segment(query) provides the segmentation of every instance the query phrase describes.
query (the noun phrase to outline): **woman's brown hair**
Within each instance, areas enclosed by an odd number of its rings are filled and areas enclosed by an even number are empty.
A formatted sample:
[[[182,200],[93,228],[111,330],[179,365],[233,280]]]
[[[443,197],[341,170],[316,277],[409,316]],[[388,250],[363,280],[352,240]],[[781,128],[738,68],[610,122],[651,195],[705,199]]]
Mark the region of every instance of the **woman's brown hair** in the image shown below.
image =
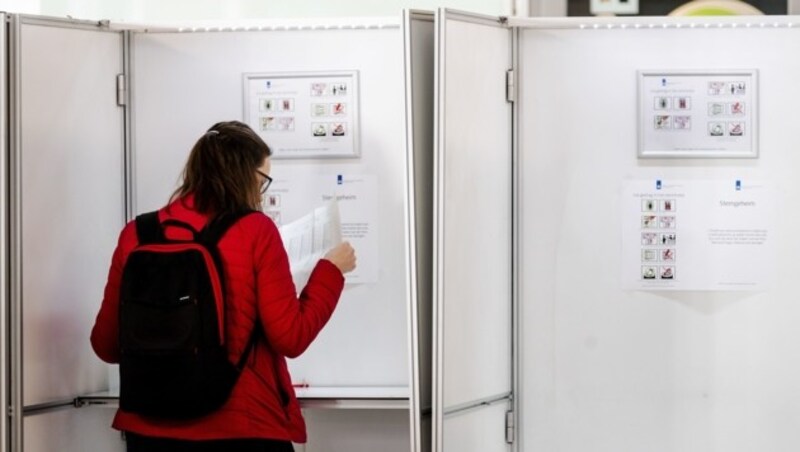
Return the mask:
[[[256,171],[271,154],[270,147],[247,125],[238,121],[230,121],[216,123],[198,140],[192,149],[182,174],[183,184],[171,195],[171,200],[193,194],[195,209],[204,214],[218,215],[260,208],[261,198],[260,185]]]

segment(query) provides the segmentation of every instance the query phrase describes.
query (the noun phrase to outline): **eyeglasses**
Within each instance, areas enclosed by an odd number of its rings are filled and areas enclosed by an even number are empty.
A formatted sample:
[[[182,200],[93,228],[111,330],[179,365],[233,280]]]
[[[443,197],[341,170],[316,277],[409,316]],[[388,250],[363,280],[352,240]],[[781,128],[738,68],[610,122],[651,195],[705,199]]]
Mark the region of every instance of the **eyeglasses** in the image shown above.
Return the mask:
[[[270,176],[257,169],[256,172],[264,178],[264,179],[261,184],[261,188],[260,191],[262,195],[266,193],[273,180]]]

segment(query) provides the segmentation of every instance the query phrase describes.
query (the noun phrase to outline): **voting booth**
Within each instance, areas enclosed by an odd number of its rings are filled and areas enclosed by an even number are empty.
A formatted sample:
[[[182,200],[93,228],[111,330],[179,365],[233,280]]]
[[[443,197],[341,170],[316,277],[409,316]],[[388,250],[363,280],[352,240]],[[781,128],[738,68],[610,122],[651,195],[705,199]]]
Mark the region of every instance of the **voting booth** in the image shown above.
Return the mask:
[[[431,278],[433,139],[433,15],[409,10],[400,17],[331,23],[302,22],[241,27],[145,29],[106,23],[10,15],[8,35],[9,100],[8,131],[10,146],[3,149],[3,180],[9,176],[8,210],[4,210],[4,251],[11,277],[4,280],[3,317],[9,319],[7,351],[11,364],[2,378],[9,386],[9,429],[1,430],[10,450],[125,450],[121,435],[110,428],[118,389],[117,369],[95,358],[87,339],[100,303],[112,253],[121,227],[135,215],[162,207],[173,193],[192,144],[215,122],[235,119],[249,123],[273,149],[273,183],[263,209],[282,227],[321,207],[337,200],[342,236],[357,248],[359,267],[348,279],[340,303],[328,325],[304,355],[288,364],[309,426],[309,442],[296,450],[429,450],[431,398]],[[286,242],[287,252],[302,252],[305,246]]]
[[[800,192],[793,180],[798,162],[791,109],[799,95],[796,81],[800,68],[794,58],[798,24],[793,16],[726,18],[648,18],[509,21],[518,30],[517,103],[518,116],[521,325],[522,440],[525,450],[606,451],[618,450],[707,451],[792,450],[800,441],[791,424],[800,417],[800,402],[794,387],[800,368],[792,362],[800,335],[792,322],[799,310],[792,286],[798,217],[790,209]]]
[[[435,335],[433,437],[436,450],[703,451],[791,450],[799,444],[791,423],[800,416],[793,383],[799,368],[791,362],[799,336],[792,323],[798,312],[791,287],[797,216],[789,213],[797,195],[791,107],[797,96],[798,65],[791,58],[798,25],[792,17],[501,19],[443,10],[437,14],[437,71],[434,281]],[[511,447],[495,434],[504,427]]]

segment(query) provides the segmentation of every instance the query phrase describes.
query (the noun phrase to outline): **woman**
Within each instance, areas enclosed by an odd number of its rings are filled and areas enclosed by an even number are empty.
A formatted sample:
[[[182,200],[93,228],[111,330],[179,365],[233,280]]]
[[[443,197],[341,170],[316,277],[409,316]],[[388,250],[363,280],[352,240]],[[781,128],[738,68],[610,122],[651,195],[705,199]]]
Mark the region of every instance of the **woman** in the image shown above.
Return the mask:
[[[344,286],[343,274],[355,268],[355,253],[348,243],[339,244],[318,262],[299,298],[291,277],[288,259],[276,226],[265,214],[260,212],[244,216],[228,230],[218,243],[225,281],[225,332],[229,360],[234,364],[245,349],[254,327],[262,328],[244,368],[226,403],[218,410],[201,418],[185,421],[154,419],[121,410],[115,416],[113,427],[126,432],[128,451],[293,451],[292,442],[306,442],[305,427],[287,368],[285,357],[297,357],[307,348],[331,316]],[[215,124],[194,145],[183,173],[183,183],[159,214],[160,222],[171,219],[187,223],[199,231],[214,216],[251,209],[260,210],[263,195],[270,184],[270,148],[246,124],[233,121]],[[120,282],[126,258],[137,244],[136,223],[130,221],[122,231],[113,258],[103,300],[90,338],[96,354],[107,363],[119,363],[118,319]],[[167,226],[164,234],[171,239],[185,239],[188,230]]]

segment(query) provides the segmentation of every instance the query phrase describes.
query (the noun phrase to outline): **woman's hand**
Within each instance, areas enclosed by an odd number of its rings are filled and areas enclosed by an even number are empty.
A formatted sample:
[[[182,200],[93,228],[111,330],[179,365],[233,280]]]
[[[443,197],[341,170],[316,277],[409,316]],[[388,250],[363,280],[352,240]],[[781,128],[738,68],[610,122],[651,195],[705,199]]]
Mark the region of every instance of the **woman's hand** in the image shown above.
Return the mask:
[[[349,243],[345,241],[336,246],[327,253],[324,257],[324,259],[328,260],[332,263],[344,274],[353,270],[356,266],[356,258],[354,249]]]

